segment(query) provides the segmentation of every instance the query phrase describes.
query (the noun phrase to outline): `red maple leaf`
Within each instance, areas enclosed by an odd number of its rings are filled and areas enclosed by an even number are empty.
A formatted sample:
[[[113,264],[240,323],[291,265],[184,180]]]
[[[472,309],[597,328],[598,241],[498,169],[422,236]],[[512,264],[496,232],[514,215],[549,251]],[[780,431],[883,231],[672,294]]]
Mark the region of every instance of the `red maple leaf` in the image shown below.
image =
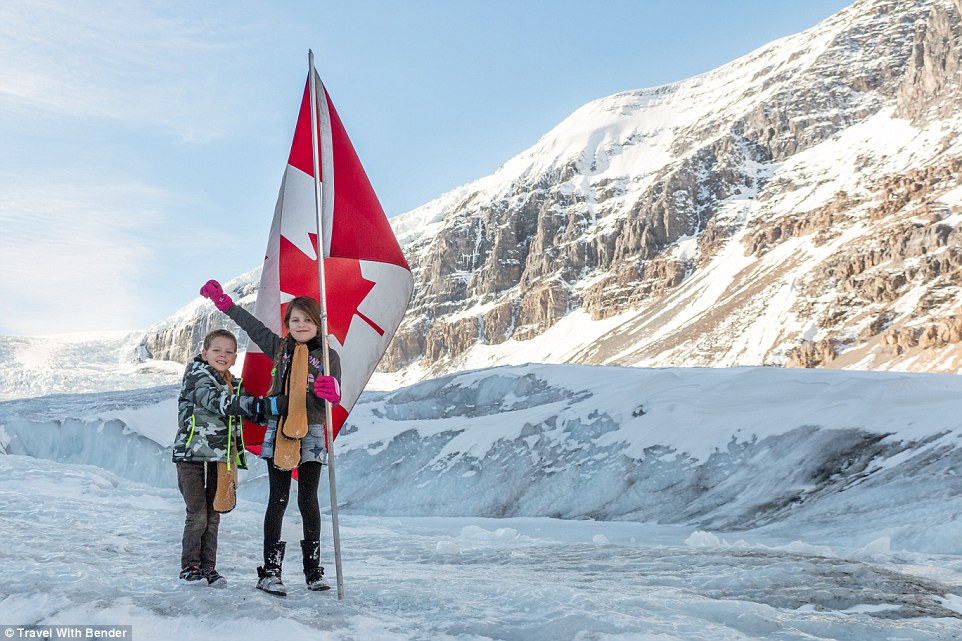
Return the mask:
[[[366,279],[362,276],[360,263],[357,259],[339,258],[327,258],[325,262],[325,274],[327,293],[328,331],[337,338],[341,345],[345,344],[346,338],[352,319],[356,315],[368,324],[380,335],[384,335],[384,330],[371,319],[359,311],[359,306],[367,297],[375,286],[375,282]]]
[[[359,260],[343,258],[327,258],[325,262],[325,274],[327,293],[328,332],[336,337],[341,345],[345,345],[346,338],[352,319],[356,315],[370,325],[382,337],[385,331],[375,322],[358,310],[377,283],[363,278]],[[308,295],[317,298],[319,289],[317,261],[304,253],[285,237],[280,236],[279,282],[280,291],[292,296]],[[317,234],[309,234],[312,245],[317,249]],[[286,303],[281,306],[281,317],[286,313]]]

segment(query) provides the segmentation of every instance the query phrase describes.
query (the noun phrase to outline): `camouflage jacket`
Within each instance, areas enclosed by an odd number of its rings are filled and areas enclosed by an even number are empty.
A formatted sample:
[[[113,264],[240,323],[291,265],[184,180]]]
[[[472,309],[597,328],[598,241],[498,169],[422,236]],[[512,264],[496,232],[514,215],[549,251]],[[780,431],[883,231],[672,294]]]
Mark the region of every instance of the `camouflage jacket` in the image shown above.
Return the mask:
[[[173,462],[208,461],[229,461],[235,463],[241,468],[245,467],[242,431],[244,418],[255,421],[264,419],[256,414],[256,398],[245,392],[238,378],[235,387],[236,393],[232,394],[224,378],[198,355],[186,368],[178,401],[178,429],[174,442],[172,456]]]
[[[236,303],[228,309],[226,313],[268,357],[274,360],[274,366],[271,373],[271,389],[275,395],[282,395],[295,342],[291,337],[282,338],[269,329],[259,320]],[[307,404],[308,422],[312,425],[322,425],[325,421],[325,404],[312,392],[315,378],[324,373],[323,360],[323,350],[320,340],[316,338],[307,343],[309,350],[307,388]],[[338,353],[333,349],[329,349],[330,374],[341,383],[341,365]]]

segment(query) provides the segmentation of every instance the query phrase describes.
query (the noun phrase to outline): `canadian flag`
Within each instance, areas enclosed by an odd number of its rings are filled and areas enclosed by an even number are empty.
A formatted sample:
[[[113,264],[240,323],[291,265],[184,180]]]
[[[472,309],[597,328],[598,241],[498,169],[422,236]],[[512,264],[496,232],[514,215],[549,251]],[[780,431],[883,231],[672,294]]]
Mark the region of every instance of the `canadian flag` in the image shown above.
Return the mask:
[[[340,404],[333,408],[333,433],[335,437],[378,364],[401,321],[413,293],[413,276],[391,227],[330,98],[314,70],[318,109],[318,159],[319,177],[329,345],[339,355],[342,371]],[[282,323],[288,301],[305,294],[319,300],[318,240],[311,118],[310,77],[300,107],[291,148],[274,213],[254,314],[278,335],[284,335]],[[273,355],[265,355],[251,342],[242,368],[246,388],[253,394],[264,395],[269,389]],[[247,448],[259,454],[265,428],[248,422],[244,434]]]

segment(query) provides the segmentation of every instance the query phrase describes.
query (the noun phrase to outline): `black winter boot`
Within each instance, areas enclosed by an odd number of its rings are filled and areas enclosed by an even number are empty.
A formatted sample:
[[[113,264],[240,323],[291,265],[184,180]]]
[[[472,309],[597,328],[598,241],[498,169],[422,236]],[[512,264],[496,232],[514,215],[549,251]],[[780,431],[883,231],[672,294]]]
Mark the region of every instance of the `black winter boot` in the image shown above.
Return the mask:
[[[281,572],[286,544],[283,540],[271,544],[264,542],[264,565],[257,568],[259,580],[256,587],[270,594],[280,596],[286,596],[287,590],[281,579]]]
[[[303,540],[300,542],[303,556],[303,565],[306,582],[309,590],[316,591],[322,591],[331,589],[330,584],[323,578],[324,572],[324,568],[319,564],[320,556],[320,541],[309,541]]]
[[[199,585],[204,577],[199,566],[193,565],[183,567],[179,575],[180,580],[190,583],[196,583]]]
[[[202,568],[200,572],[203,578],[205,578],[209,586],[221,588],[226,587],[227,583],[225,578],[217,572],[215,568],[212,567],[208,568]]]

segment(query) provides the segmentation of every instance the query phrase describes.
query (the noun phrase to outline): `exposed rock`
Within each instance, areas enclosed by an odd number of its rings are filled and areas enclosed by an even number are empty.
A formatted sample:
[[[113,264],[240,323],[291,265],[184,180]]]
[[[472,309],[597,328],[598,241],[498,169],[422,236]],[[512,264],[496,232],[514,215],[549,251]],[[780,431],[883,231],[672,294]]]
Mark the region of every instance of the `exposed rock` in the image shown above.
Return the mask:
[[[935,3],[926,19],[918,22],[912,41],[912,51],[907,70],[897,96],[898,114],[920,124],[930,119],[954,115],[962,95],[962,5],[962,0]]]
[[[569,296],[568,289],[560,280],[553,280],[528,289],[521,300],[516,329],[514,337],[520,340],[524,340],[530,336],[539,334],[559,320],[569,311]]]
[[[516,323],[518,303],[514,300],[507,300],[495,306],[483,315],[484,339],[487,344],[500,344],[512,337]]]
[[[909,349],[916,347],[919,343],[919,337],[921,330],[917,328],[912,328],[898,327],[887,330],[882,336],[883,342],[893,353],[900,354]]]
[[[474,345],[481,334],[479,317],[473,316],[461,318],[453,322],[441,324],[435,323],[428,332],[425,339],[426,347],[424,358],[429,363],[439,360],[443,357],[453,358],[461,354]]]
[[[961,315],[938,320],[924,327],[919,334],[918,339],[918,345],[924,349],[940,348],[949,344],[962,342],[962,315]]]
[[[803,341],[801,345],[788,351],[786,355],[786,367],[811,368],[825,366],[832,362],[838,356],[836,340],[829,339],[816,341]]]
[[[861,342],[865,342],[871,338],[878,335],[888,328],[895,316],[893,312],[889,311],[885,311],[876,315],[874,319],[860,332],[858,337]]]
[[[850,219],[847,213],[855,203],[847,194],[841,194],[828,204],[815,210],[799,214],[792,213],[773,220],[760,221],[752,226],[756,231],[746,236],[743,242],[747,247],[747,253],[760,257],[779,244],[793,237],[812,235],[812,241],[815,246],[819,246],[841,233]]]

